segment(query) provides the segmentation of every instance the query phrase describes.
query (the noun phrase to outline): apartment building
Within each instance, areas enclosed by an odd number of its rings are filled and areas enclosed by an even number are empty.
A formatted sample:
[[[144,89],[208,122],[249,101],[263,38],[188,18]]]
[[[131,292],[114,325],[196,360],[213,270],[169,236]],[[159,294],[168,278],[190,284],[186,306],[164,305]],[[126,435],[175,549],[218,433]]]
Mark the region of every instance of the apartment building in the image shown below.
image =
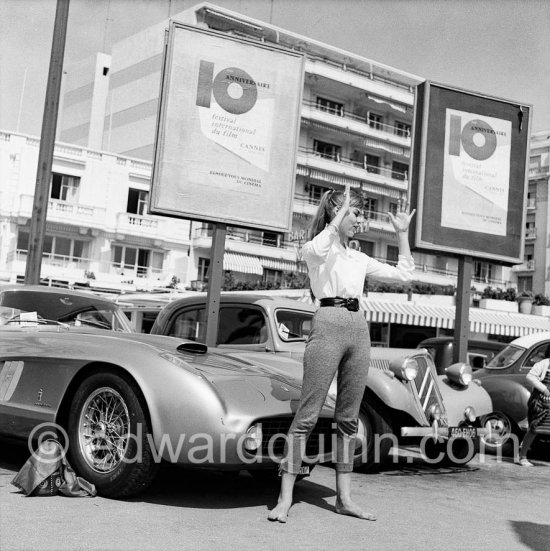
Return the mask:
[[[346,184],[361,192],[365,200],[368,231],[357,236],[358,245],[365,253],[390,263],[397,260],[397,242],[386,212],[395,212],[399,198],[407,194],[415,87],[422,78],[207,3],[202,3],[173,16],[175,20],[263,42],[272,42],[305,54],[305,72],[292,227],[287,234],[229,228],[223,268],[237,272],[239,279],[279,280],[284,273],[303,270],[298,253],[318,200],[327,188],[340,188]],[[126,255],[125,245],[136,250],[128,253],[128,264],[143,288],[175,278],[199,288],[208,275],[212,231],[208,224],[169,219],[148,215],[146,211],[154,143],[166,20],[115,44],[110,54],[100,53],[67,69],[58,144],[56,151],[69,150],[85,161],[75,173],[75,163],[55,157],[50,207],[75,196],[53,190],[70,188],[70,178],[81,178],[78,205],[88,199],[107,221],[104,227],[74,228],[78,235],[86,234],[86,247],[77,245],[97,280],[113,271]],[[457,260],[443,256],[415,253],[418,282],[445,286],[456,284]],[[502,288],[514,285],[532,272],[476,260],[472,284],[481,290],[488,285]],[[10,259],[8,272],[15,272],[14,257],[23,258],[27,208],[22,217],[17,209],[3,216],[11,231],[3,240],[2,254]],[[13,194],[22,188],[11,164],[8,169]],[[16,142],[27,141],[23,149],[32,147],[34,138],[4,134]],[[102,200],[102,193],[118,198],[116,202]],[[114,222],[127,220],[123,233]],[[51,224],[62,224],[67,221],[52,218]],[[146,282],[153,270],[159,276]],[[543,195],[537,192],[537,209]],[[52,208],[49,216],[63,209]],[[95,224],[101,218],[92,214]],[[86,220],[77,216],[79,224]]]
[[[540,293],[550,297],[550,237],[548,233],[549,223],[548,191],[550,183],[550,131],[534,133],[531,137],[530,148],[529,177],[525,233],[525,248],[523,264],[514,267],[513,270],[517,280],[518,289],[532,291],[536,294]]]

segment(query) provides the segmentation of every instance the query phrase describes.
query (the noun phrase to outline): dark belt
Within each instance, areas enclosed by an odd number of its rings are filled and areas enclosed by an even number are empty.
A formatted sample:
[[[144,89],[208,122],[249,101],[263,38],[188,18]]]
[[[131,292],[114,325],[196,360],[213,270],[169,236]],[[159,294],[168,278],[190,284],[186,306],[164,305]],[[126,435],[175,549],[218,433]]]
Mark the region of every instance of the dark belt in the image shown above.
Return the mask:
[[[334,297],[326,298],[320,299],[320,307],[338,307],[345,308],[350,311],[359,311],[359,302],[357,298],[350,298]]]

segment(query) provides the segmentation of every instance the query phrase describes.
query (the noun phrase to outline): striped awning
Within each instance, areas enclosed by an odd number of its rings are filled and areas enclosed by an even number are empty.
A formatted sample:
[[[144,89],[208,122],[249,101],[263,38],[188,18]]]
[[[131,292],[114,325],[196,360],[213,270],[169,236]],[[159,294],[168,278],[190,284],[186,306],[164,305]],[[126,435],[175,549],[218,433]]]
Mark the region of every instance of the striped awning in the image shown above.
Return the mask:
[[[391,302],[371,300],[364,298],[361,303],[367,314],[367,318],[369,322],[392,323],[453,329],[455,322],[455,306],[434,306],[418,304],[413,302]],[[535,332],[550,331],[550,317],[489,310],[480,308],[470,308],[469,312],[470,332],[483,333],[516,337],[527,335]]]
[[[344,186],[348,184],[353,188],[357,188],[361,186],[361,182],[358,180],[343,176],[320,171],[319,170],[311,169],[310,172],[310,177],[317,180],[330,183]]]
[[[231,252],[224,252],[223,269],[243,273],[256,274],[260,275],[263,274],[263,268],[258,257],[251,255],[239,254]]]
[[[294,261],[280,259],[264,258],[260,258],[260,261],[263,267],[267,269],[278,270],[292,272],[298,271],[297,263]]]

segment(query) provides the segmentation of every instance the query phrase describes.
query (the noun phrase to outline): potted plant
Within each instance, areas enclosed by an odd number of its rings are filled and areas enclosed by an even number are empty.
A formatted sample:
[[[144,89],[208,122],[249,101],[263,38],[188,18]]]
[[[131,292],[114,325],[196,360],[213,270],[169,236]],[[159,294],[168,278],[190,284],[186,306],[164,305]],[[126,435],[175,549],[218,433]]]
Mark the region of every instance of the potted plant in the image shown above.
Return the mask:
[[[536,315],[542,315],[550,317],[550,299],[545,294],[540,293],[535,295],[532,308],[532,313]]]
[[[495,310],[513,312],[517,312],[518,306],[515,301],[515,291],[512,289],[508,289],[504,290],[500,288],[495,288],[488,286],[483,291],[481,295],[481,299],[479,302],[479,307],[491,310]]]
[[[517,300],[519,308],[520,313],[530,314],[534,300],[534,295],[532,291],[528,291],[524,290],[517,296]]]

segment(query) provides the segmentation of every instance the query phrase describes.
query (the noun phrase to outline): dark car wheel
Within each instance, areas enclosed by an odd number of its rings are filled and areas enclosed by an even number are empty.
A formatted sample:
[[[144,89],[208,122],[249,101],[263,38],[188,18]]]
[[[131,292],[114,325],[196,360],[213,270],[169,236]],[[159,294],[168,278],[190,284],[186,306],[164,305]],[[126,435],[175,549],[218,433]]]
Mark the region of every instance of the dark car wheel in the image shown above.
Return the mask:
[[[514,441],[517,440],[518,433],[512,420],[506,414],[499,412],[493,412],[482,417],[480,421],[482,427],[491,430],[491,433],[487,435],[481,435],[480,444],[480,452],[485,451],[491,453],[506,455],[512,455],[515,451]]]
[[[376,411],[370,404],[363,402],[361,406],[354,458],[354,470],[366,472],[373,470],[378,467],[386,460],[393,445],[393,432],[391,427],[386,421],[383,416]],[[374,437],[378,434],[378,438]]]
[[[151,482],[156,474],[157,468],[147,436],[151,432],[148,420],[135,388],[121,377],[109,372],[103,372],[92,375],[83,382],[76,392],[70,407],[68,428],[69,442],[69,461],[79,475],[95,485],[100,495],[116,498],[130,497],[144,490]]]

